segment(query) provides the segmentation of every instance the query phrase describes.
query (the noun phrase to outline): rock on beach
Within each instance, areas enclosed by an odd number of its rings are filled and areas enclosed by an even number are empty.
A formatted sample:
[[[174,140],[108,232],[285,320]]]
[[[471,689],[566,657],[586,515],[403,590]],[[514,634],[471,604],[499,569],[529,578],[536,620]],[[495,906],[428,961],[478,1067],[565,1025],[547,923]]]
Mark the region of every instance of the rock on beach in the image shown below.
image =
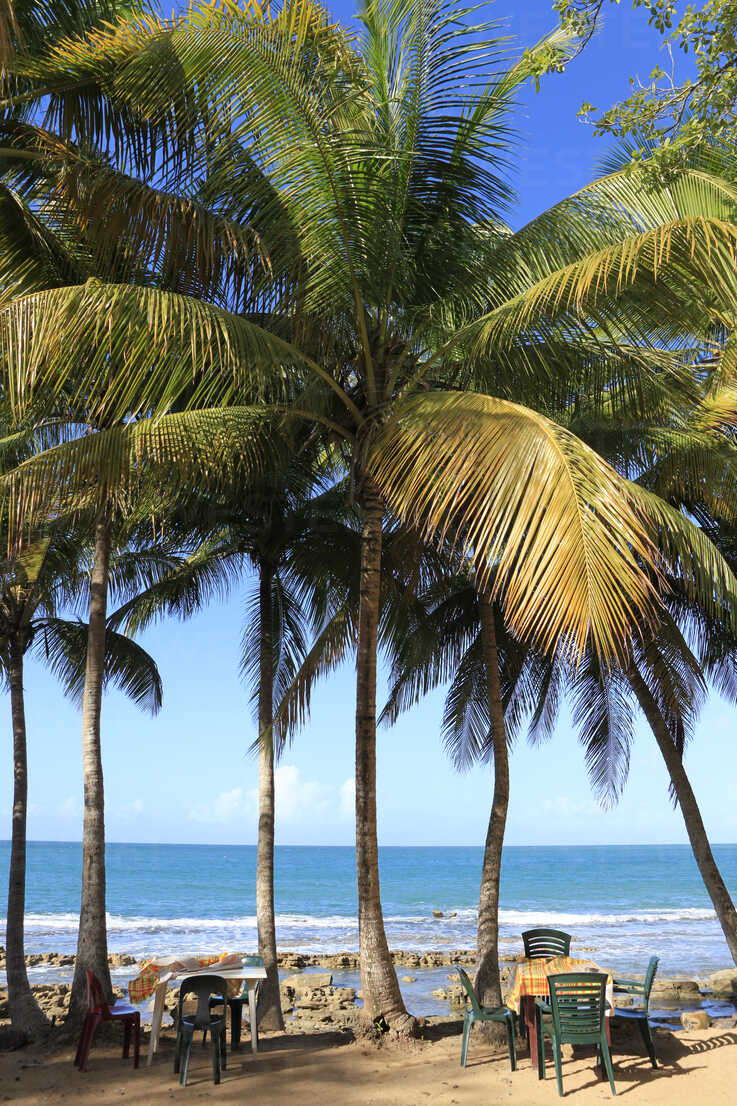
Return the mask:
[[[737,969],[733,968],[728,968],[711,974],[708,978],[707,984],[709,989],[715,998],[737,1001]]]
[[[675,1005],[683,1001],[699,1001],[701,990],[697,980],[677,977],[667,978],[668,977],[654,980],[651,996],[651,1002],[658,1002]]]

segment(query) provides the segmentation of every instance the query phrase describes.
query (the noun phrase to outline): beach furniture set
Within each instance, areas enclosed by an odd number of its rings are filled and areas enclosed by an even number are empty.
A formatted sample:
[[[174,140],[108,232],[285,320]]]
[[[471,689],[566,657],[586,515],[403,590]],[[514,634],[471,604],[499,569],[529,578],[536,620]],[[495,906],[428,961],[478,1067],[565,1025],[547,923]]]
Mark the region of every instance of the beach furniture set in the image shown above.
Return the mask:
[[[603,972],[592,961],[570,957],[570,935],[558,930],[534,929],[523,933],[524,959],[518,966],[513,986],[505,1006],[485,1007],[480,1003],[466,972],[460,966],[457,971],[470,1004],[465,1012],[461,1050],[461,1066],[466,1066],[471,1026],[478,1022],[497,1022],[505,1025],[511,1070],[516,1071],[515,1015],[528,1038],[530,1057],[536,1059],[539,1079],[545,1079],[545,1039],[551,1042],[559,1095],[563,1096],[561,1047],[565,1044],[595,1046],[602,1069],[608,1079],[612,1093],[616,1095],[610,1049],[610,1015],[625,1018],[637,1024],[653,1068],[657,1066],[648,1017],[650,996],[659,958],[651,957],[644,980],[619,979]],[[616,1007],[617,995],[635,1000],[639,1004],[631,1007]]]
[[[237,954],[225,954],[217,956],[181,956],[159,957],[145,964],[136,978],[129,983],[129,993],[132,1003],[139,1004],[154,995],[154,1001],[147,1064],[151,1064],[158,1047],[166,990],[171,982],[206,975],[215,975],[223,981],[231,1011],[231,1019],[234,1047],[238,1047],[240,1039],[240,1024],[244,1003],[248,1004],[252,1052],[258,1051],[258,1034],[256,1022],[256,1003],[258,984],[267,977],[262,958]]]
[[[456,968],[469,1003],[464,1014],[460,1065],[466,1067],[471,1027],[476,1023],[495,1022],[505,1026],[511,1070],[516,1071],[516,1017],[528,1036],[530,1056],[536,1058],[539,1079],[545,1079],[545,1039],[551,1042],[559,1095],[563,1095],[561,1046],[565,1044],[593,1044],[612,1091],[616,1095],[610,1049],[609,1015],[625,1018],[637,1024],[653,1068],[657,1065],[648,1019],[649,1000],[659,960],[652,956],[643,980],[619,979],[602,972],[594,962],[570,956],[570,935],[558,930],[536,929],[523,932],[524,958],[519,965],[506,1006],[488,1007],[480,1003],[468,974],[460,967]],[[214,1083],[218,1083],[227,1062],[226,1039],[226,1008],[231,1010],[231,1049],[239,1048],[244,1003],[248,1003],[252,1052],[259,1050],[256,1009],[257,988],[266,975],[261,957],[224,954],[219,956],[161,957],[147,962],[129,986],[130,1000],[137,1005],[154,996],[147,1064],[151,1064],[158,1047],[166,991],[169,984],[180,978],[174,1070],[186,1085],[192,1041],[197,1030],[203,1030],[203,1044],[209,1032]],[[119,1021],[124,1027],[123,1057],[127,1057],[133,1039],[134,1067],[139,1066],[140,1010],[121,1002],[109,1007],[98,979],[87,970],[88,1008],[74,1062],[84,1072],[95,1032],[102,1021]],[[616,1007],[616,995],[626,995],[638,1002],[636,1007]],[[184,1002],[193,995],[197,1004],[194,1013],[184,1013]]]
[[[129,995],[132,1003],[138,1005],[154,997],[147,1061],[149,1066],[158,1047],[166,992],[170,983],[180,979],[174,1068],[182,1084],[186,1083],[192,1041],[196,1030],[203,1030],[203,1041],[209,1032],[214,1082],[219,1084],[221,1071],[226,1067],[226,1008],[230,1009],[231,1049],[239,1049],[244,1005],[248,1004],[251,1048],[254,1053],[258,1051],[256,1004],[258,985],[267,977],[262,958],[237,954],[158,957],[145,963],[136,978],[129,983]],[[84,1072],[95,1031],[101,1021],[120,1021],[124,1027],[124,1057],[128,1057],[131,1032],[134,1046],[134,1067],[139,1066],[140,1010],[121,1002],[109,1008],[101,986],[92,972],[88,970],[88,1008],[75,1059],[75,1065]],[[192,995],[198,1000],[194,1014],[185,1014],[183,1008],[186,999]]]

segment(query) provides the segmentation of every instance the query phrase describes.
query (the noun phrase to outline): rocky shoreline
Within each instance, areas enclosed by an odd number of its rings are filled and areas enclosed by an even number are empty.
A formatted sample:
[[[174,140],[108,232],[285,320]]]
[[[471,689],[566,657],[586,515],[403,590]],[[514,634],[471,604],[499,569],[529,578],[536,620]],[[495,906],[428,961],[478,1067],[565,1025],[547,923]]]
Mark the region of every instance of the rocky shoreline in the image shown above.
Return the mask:
[[[311,1031],[328,1029],[354,1030],[361,1016],[361,990],[334,981],[333,972],[350,975],[359,971],[359,957],[353,952],[318,954],[286,952],[278,956],[282,977],[280,986],[283,1010],[289,1026],[296,1031]],[[711,974],[704,979],[665,977],[655,978],[651,1006],[696,1011],[704,999],[737,1005],[737,968],[731,967]],[[459,949],[448,952],[440,951],[421,952],[398,950],[391,953],[403,984],[418,983],[418,976],[408,972],[437,974],[439,969],[460,965],[472,968],[475,961],[475,950]],[[67,1014],[71,983],[40,983],[31,987],[42,1009],[53,1023],[60,1024]],[[465,1001],[456,973],[447,972],[442,986],[436,986],[429,992],[437,1002],[445,1004],[444,1018],[461,1017]],[[75,960],[74,954],[42,953],[26,955],[26,965],[30,968],[44,967],[72,971]],[[503,987],[511,986],[515,965],[522,957],[520,952],[500,956]],[[110,969],[132,968],[131,978],[138,962],[134,956],[122,952],[109,955]],[[0,1023],[8,1018],[7,994],[0,987]],[[166,1008],[170,1014],[176,1008],[177,989],[173,987],[167,994]],[[127,998],[127,990],[114,986],[116,998]],[[5,968],[4,950],[0,950],[0,972]],[[576,952],[596,950],[578,948]]]

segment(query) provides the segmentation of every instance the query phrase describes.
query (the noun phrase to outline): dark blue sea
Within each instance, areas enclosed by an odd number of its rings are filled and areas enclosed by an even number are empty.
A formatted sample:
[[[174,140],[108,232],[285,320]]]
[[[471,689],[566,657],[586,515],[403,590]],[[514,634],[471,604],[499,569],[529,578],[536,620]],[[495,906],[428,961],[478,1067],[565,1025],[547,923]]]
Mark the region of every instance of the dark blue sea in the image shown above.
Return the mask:
[[[516,951],[521,930],[539,924],[567,929],[575,938],[574,950],[589,950],[601,964],[619,972],[640,969],[651,953],[660,955],[662,973],[700,976],[731,964],[731,958],[688,846],[508,847],[503,854],[501,934],[510,951]],[[243,846],[109,844],[107,850],[109,949],[144,957],[163,952],[255,950],[255,847]],[[474,948],[482,850],[474,847],[389,847],[380,849],[383,906],[390,948],[419,950]],[[276,901],[279,948],[309,952],[357,949],[356,899],[353,848],[344,847],[280,847],[276,851]],[[82,874],[80,844],[31,842],[28,851],[26,940],[27,952],[74,951]],[[713,851],[733,897],[737,896],[737,845],[718,845]],[[0,842],[0,877],[7,886],[8,842]],[[433,910],[447,916],[434,919]]]

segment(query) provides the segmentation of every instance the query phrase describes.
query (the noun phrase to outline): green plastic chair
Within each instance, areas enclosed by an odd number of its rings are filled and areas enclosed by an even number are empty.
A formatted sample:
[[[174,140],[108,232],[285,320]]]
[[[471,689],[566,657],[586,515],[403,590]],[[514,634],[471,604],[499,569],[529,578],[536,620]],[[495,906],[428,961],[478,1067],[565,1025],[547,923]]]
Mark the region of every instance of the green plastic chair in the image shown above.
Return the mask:
[[[525,957],[531,959],[543,958],[547,959],[562,956],[569,957],[570,951],[571,935],[562,931],[546,928],[535,928],[522,933]]]
[[[230,1009],[231,1021],[231,1046],[234,1051],[239,1050],[244,1006],[248,1006],[249,993],[248,986],[244,985],[240,994],[227,998],[222,995],[215,995],[210,998],[210,1009],[220,1006],[224,1008],[226,1001]],[[256,955],[247,955],[242,958],[243,967],[263,967],[264,963],[262,958]],[[260,989],[260,984],[256,983],[256,993],[258,997]],[[206,1038],[207,1029],[204,1030],[203,1037],[203,1044]],[[253,1034],[253,1027],[250,1028]]]
[[[210,1013],[209,1004],[210,997],[214,994],[221,995],[227,993],[227,985],[221,977],[214,975],[186,977],[180,985],[174,1063],[174,1073],[180,1073],[180,1085],[186,1085],[193,1037],[197,1029],[209,1029],[211,1036],[211,1049],[214,1084],[220,1084],[221,1070],[226,1068],[225,1016],[214,1016]],[[183,1015],[183,1004],[188,995],[195,995],[197,999],[197,1008],[195,1014]]]
[[[657,1068],[654,1046],[649,1024],[649,1004],[650,996],[659,961],[658,957],[652,956],[649,961],[645,976],[643,981],[615,978],[613,982],[614,998],[613,1016],[636,1022],[653,1068]],[[618,994],[628,994],[641,1000],[641,1005],[633,1008],[616,1006],[616,998]]]
[[[462,967],[456,967],[462,985],[470,1002],[470,1007],[465,1008],[460,1065],[466,1067],[469,1038],[472,1025],[476,1022],[499,1022],[505,1025],[511,1069],[515,1072],[517,1063],[516,1058],[514,1013],[506,1006],[487,1007],[480,1004],[471,981]]]
[[[550,1037],[552,1043],[559,1096],[563,1096],[561,1049],[562,1044],[595,1044],[606,1069],[612,1093],[616,1096],[610,1052],[607,1042],[604,1022],[606,1007],[605,991],[607,975],[599,973],[562,973],[548,976],[550,1004],[540,1000],[536,1002],[538,1062],[538,1075],[541,1080],[545,1078],[544,1036]]]

